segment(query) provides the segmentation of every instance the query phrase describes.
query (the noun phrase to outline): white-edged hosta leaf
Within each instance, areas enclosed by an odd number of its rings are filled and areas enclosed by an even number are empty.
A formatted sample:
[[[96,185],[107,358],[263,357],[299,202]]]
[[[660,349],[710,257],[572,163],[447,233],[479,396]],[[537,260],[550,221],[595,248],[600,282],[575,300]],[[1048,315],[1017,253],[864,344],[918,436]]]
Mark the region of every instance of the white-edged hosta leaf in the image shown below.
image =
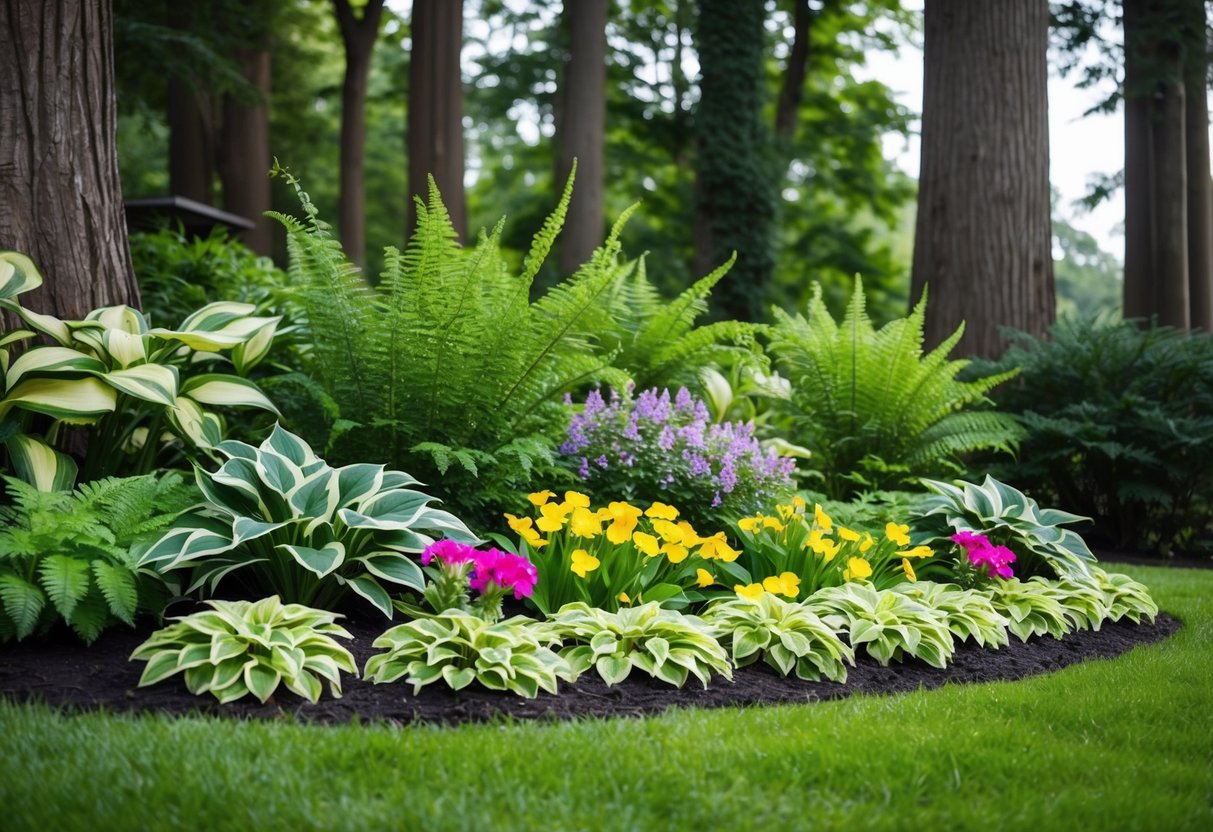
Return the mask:
[[[375,494],[382,489],[385,471],[383,466],[369,463],[363,463],[344,466],[335,470],[338,486],[338,507],[351,507],[359,501]]]
[[[414,485],[424,485],[418,480],[404,472],[393,470],[384,470],[383,479],[381,486],[381,490],[393,490],[398,488],[402,488]]]
[[[381,551],[355,559],[376,577],[420,591],[424,589],[425,577],[419,565],[404,555],[395,552]]]
[[[204,374],[187,379],[180,387],[181,394],[203,404],[222,406],[256,407],[278,415],[278,410],[254,382],[230,374]]]
[[[302,566],[322,578],[341,566],[344,562],[346,550],[344,544],[338,541],[334,541],[320,548],[282,544],[274,547],[278,550],[287,552]]]
[[[308,477],[289,493],[288,500],[295,517],[304,518],[322,518],[327,521],[333,520],[338,504],[338,479],[330,467]]]
[[[41,585],[54,607],[65,620],[70,623],[77,604],[87,594],[89,587],[89,562],[61,554],[53,554],[44,558],[39,566],[39,576]]]
[[[171,408],[176,405],[178,390],[178,372],[175,367],[156,364],[143,364],[138,366],[112,371],[103,375],[102,379],[108,384],[126,394],[138,399],[164,405]]]
[[[254,304],[232,301],[218,301],[209,303],[189,315],[182,323],[178,329],[183,332],[202,331],[219,331],[236,321],[247,319],[257,309]]]
[[[12,407],[18,406],[26,410],[42,413],[58,420],[70,423],[89,423],[101,416],[114,410],[117,397],[116,391],[94,378],[66,379],[30,378],[23,381],[10,391],[0,402],[0,417],[4,416]]]
[[[67,323],[52,315],[39,313],[27,309],[12,301],[0,299],[0,308],[7,309],[15,314],[30,328],[41,334],[48,336],[62,346],[69,346],[72,342],[72,335]]]
[[[7,438],[6,443],[10,461],[18,477],[41,491],[68,491],[73,489],[78,471],[76,463],[68,456],[52,448],[38,438],[22,434]]]
[[[13,361],[6,374],[6,389],[11,390],[27,375],[37,376],[84,375],[105,374],[106,366],[96,358],[72,348],[56,346],[42,346],[27,350]]]
[[[31,634],[46,603],[46,598],[41,589],[14,574],[0,574],[0,598],[4,611],[12,622],[16,630],[16,636],[19,641]]]
[[[190,398],[180,395],[175,399],[174,406],[167,411],[170,421],[176,429],[178,434],[200,448],[208,449],[222,441],[221,431],[213,414],[206,413],[198,403]]]
[[[288,525],[290,521],[272,522],[264,522],[245,516],[236,517],[232,527],[233,537],[232,542],[234,546],[242,544],[254,539],[264,536]]]
[[[173,528],[155,542],[140,558],[139,565],[156,567],[158,571],[171,569],[194,560],[225,552],[234,547],[229,533],[216,529],[193,526]],[[191,518],[194,522],[198,522],[199,518]]]
[[[0,252],[0,299],[12,299],[18,295],[35,289],[42,285],[43,279],[39,271],[30,257],[20,252],[5,250]]]
[[[226,440],[216,445],[214,449],[229,459],[238,458],[254,461],[257,455],[257,448],[246,443],[234,440]]]
[[[399,529],[413,527],[425,511],[427,505],[435,499],[421,492],[404,489],[397,489],[390,491],[385,491],[361,503],[356,513],[343,510],[340,515],[347,525],[354,528]],[[346,514],[351,514],[350,518],[346,519]]]
[[[268,354],[273,342],[277,326],[281,319],[280,317],[270,318],[245,341],[235,346],[232,351],[232,361],[239,375],[245,375],[261,361]]]
[[[138,604],[138,592],[133,572],[122,566],[102,561],[94,561],[92,565],[96,583],[114,616],[133,626]]]
[[[392,618],[392,605],[390,596],[370,573],[346,580],[346,584],[354,591],[372,604],[388,618]]]
[[[319,460],[310,446],[299,437],[291,433],[276,423],[269,436],[261,443],[258,450],[264,453],[280,454],[296,466],[301,468]]]

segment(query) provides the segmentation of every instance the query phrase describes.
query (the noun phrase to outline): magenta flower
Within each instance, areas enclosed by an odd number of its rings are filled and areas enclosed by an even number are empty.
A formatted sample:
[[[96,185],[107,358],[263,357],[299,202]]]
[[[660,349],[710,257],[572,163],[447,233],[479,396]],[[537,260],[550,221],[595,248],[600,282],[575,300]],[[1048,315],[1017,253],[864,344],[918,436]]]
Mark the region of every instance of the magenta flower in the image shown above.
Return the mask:
[[[474,560],[476,551],[473,547],[450,540],[443,539],[432,543],[423,550],[421,557],[421,563],[428,566],[436,557],[441,564],[456,565]]]
[[[474,567],[469,577],[469,587],[482,594],[490,594],[494,587],[502,591],[513,591],[515,599],[519,599],[531,596],[538,579],[537,568],[525,557],[491,548],[485,551],[473,550]]]
[[[1000,577],[1004,579],[1014,577],[1010,564],[1016,561],[1016,554],[1005,546],[994,546],[986,536],[965,531],[961,531],[952,536],[953,541],[966,550],[968,561],[979,569],[983,568],[987,575]]]

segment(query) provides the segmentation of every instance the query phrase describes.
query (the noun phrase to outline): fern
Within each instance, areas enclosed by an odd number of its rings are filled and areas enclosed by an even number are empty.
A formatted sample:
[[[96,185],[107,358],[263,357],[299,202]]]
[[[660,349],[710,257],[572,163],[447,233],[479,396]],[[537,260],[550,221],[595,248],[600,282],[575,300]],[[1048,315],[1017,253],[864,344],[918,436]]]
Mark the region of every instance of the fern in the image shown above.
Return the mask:
[[[776,310],[769,348],[781,373],[791,380],[794,392],[781,413],[795,441],[810,448],[824,473],[824,492],[834,500],[849,497],[861,489],[895,489],[929,472],[960,473],[960,456],[980,449],[1013,452],[1023,431],[1011,417],[988,410],[971,409],[988,405],[988,390],[1014,376],[1013,370],[966,383],[956,378],[969,362],[948,359],[964,328],[924,355],[925,297],[906,318],[892,321],[877,331],[866,313],[862,282],[857,280],[842,323],[836,322],[825,307],[820,286],[816,286],[805,317]]]

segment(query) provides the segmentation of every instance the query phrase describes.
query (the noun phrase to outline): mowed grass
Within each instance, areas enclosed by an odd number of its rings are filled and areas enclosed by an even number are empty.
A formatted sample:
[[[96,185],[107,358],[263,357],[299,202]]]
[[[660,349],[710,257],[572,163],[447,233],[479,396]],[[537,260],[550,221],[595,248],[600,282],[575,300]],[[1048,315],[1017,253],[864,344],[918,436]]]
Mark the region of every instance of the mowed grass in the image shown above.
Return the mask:
[[[231,829],[416,829],[420,830],[731,829],[1213,829],[1213,571],[1122,567],[1149,585],[1163,608],[1186,622],[1178,636],[1111,661],[1094,661],[1022,682],[967,686],[811,705],[711,711],[674,711],[656,718],[408,729],[362,725],[333,728],[196,719],[60,716],[43,708],[0,705],[0,830]]]

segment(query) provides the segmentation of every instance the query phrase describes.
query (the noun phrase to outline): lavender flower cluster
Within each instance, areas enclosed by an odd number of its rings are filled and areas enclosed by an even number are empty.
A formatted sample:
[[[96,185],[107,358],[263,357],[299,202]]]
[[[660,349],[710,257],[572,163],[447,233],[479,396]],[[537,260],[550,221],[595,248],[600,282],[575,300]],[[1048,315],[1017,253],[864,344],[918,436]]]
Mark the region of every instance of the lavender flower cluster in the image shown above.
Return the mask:
[[[558,450],[583,480],[595,486],[595,492],[612,499],[677,501],[686,514],[701,517],[749,514],[791,490],[794,461],[763,449],[755,437],[753,424],[736,422],[711,423],[707,406],[683,387],[672,397],[669,390],[648,389],[633,398],[631,387],[622,392],[612,389],[606,401],[598,390],[589,393],[582,408],[574,414],[566,439]]]

